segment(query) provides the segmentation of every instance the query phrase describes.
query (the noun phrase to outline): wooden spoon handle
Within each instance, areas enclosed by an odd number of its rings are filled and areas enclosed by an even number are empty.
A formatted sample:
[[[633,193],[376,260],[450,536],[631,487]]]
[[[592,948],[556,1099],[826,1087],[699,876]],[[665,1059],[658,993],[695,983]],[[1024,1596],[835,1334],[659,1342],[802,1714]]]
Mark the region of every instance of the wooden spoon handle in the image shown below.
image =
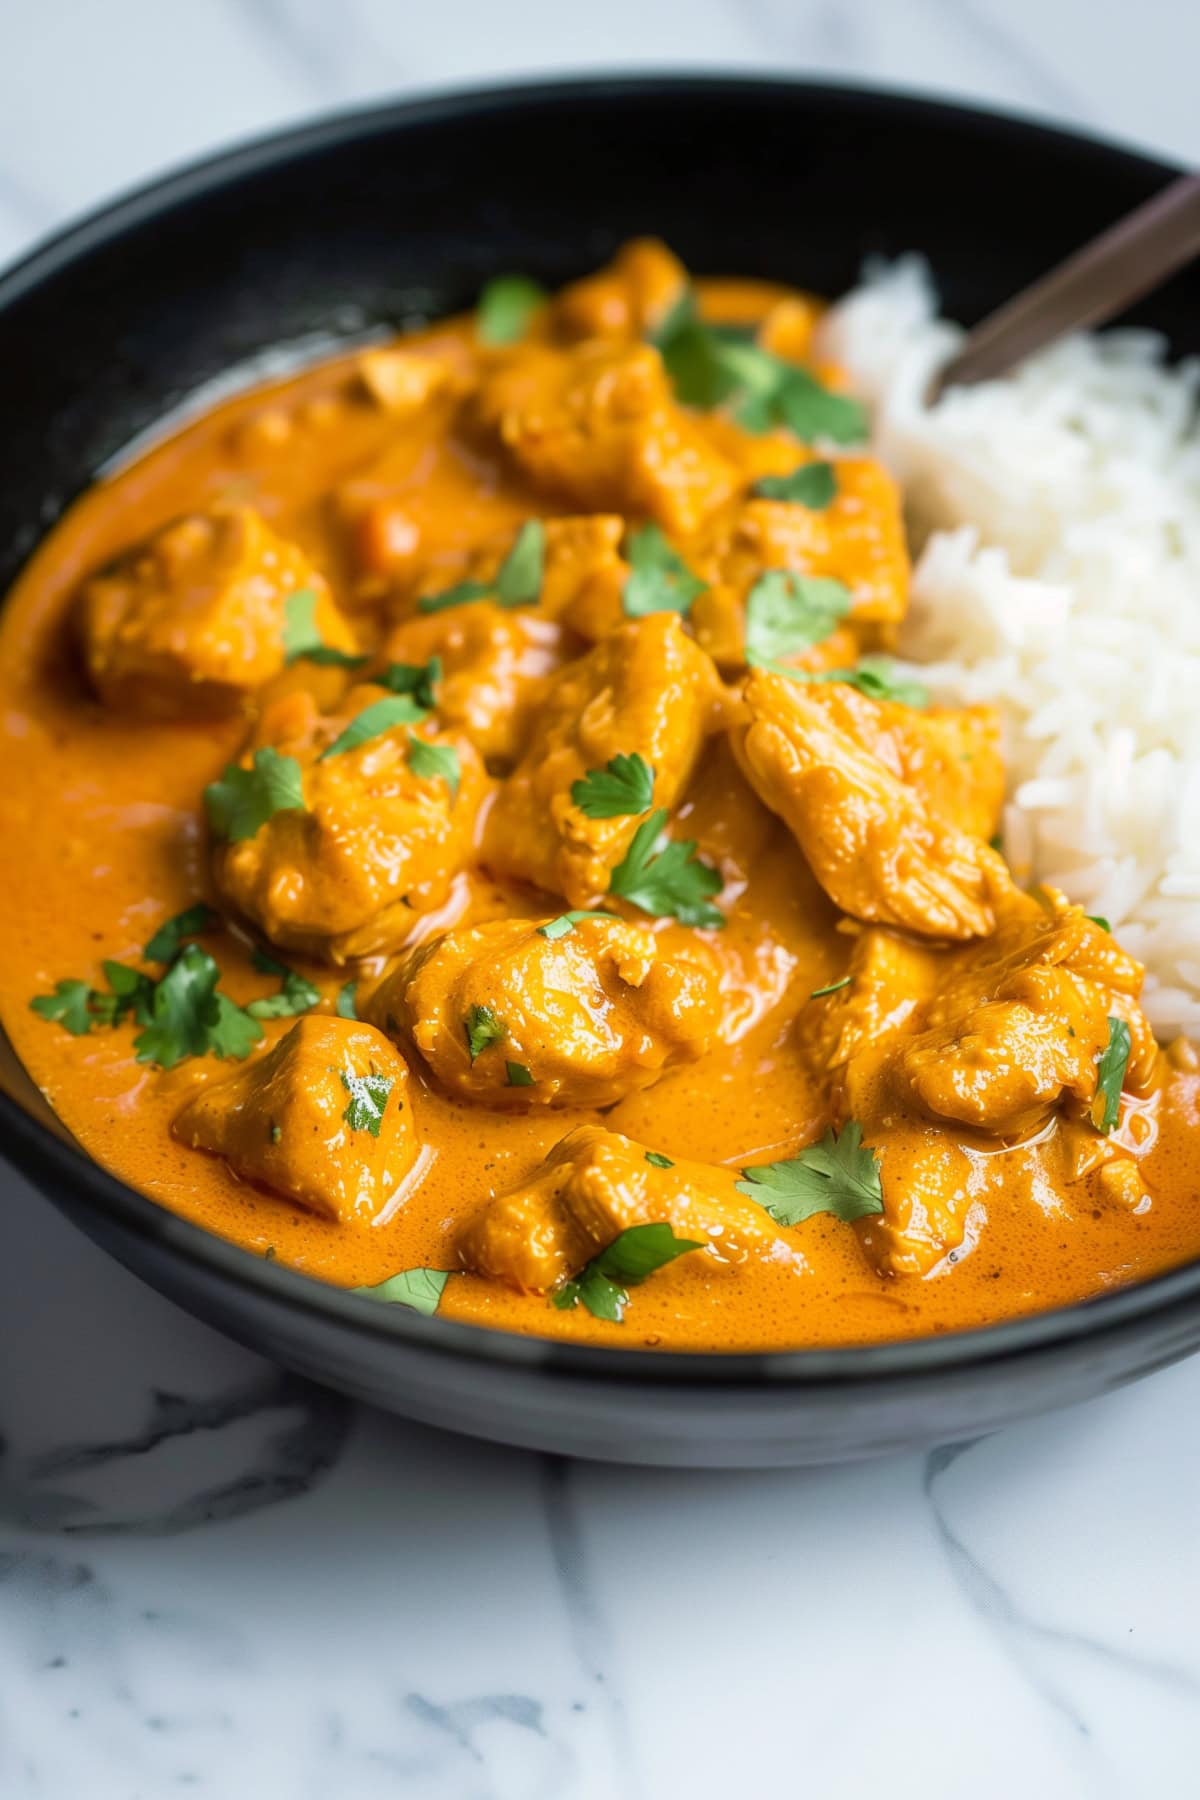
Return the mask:
[[[1055,338],[1110,320],[1200,252],[1200,174],[1180,177],[1001,307],[970,332],[960,352],[935,376],[927,396],[930,404],[950,385],[970,384],[1002,375]]]

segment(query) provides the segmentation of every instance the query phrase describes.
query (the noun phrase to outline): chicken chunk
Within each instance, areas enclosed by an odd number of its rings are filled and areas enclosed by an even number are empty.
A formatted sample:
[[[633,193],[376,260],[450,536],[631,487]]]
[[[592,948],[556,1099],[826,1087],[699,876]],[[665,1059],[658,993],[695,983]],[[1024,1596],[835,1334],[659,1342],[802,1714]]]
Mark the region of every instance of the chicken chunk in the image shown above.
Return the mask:
[[[702,942],[681,931],[670,945],[650,930],[600,916],[571,923],[501,919],[450,932],[426,946],[383,982],[367,1004],[370,1018],[415,1045],[442,1086],[463,1097],[497,1107],[608,1106],[633,1091],[648,1087],[671,1066],[699,1058],[708,1048],[718,1009],[719,970]]]
[[[556,677],[534,722],[524,756],[500,789],[485,826],[483,859],[495,870],[565,896],[574,908],[608,892],[611,871],[623,857],[640,820],[636,817],[589,818],[572,799],[572,786],[590,771],[604,768],[613,756],[637,753],[654,769],[653,806],[672,807],[689,778],[707,734],[720,722],[724,694],[710,660],[685,636],[676,614],[658,613],[624,624]]]
[[[608,267],[563,289],[551,307],[551,326],[557,336],[569,341],[598,338],[626,341],[642,339],[658,328],[689,287],[686,268],[665,245],[655,239],[637,239],[624,244]]]
[[[300,950],[335,963],[400,946],[412,932],[414,916],[441,905],[473,852],[476,815],[488,782],[477,751],[465,737],[437,731],[430,722],[392,725],[353,747],[333,748],[346,728],[372,704],[387,697],[378,688],[354,688],[337,716],[321,716],[307,695],[294,694],[267,711],[241,767],[250,768],[254,749],[268,746],[300,764],[304,806],[274,811],[251,836],[214,845],[215,880],[222,899],[280,947]],[[432,746],[443,753],[434,767],[417,747]]]
[[[467,1225],[458,1249],[463,1268],[522,1290],[543,1294],[577,1272],[628,1227],[655,1222],[669,1222],[676,1235],[702,1241],[707,1274],[735,1269],[755,1258],[803,1272],[808,1264],[800,1251],[789,1243],[764,1210],[738,1192],[736,1171],[681,1161],[664,1170],[651,1164],[642,1145],[598,1127],[583,1125],[566,1136],[525,1184],[489,1202]]]
[[[100,697],[110,706],[157,717],[232,710],[280,671],[285,661],[284,633],[286,600],[300,591],[313,595],[313,625],[323,644],[353,653],[357,642],[331,599],[327,583],[298,548],[278,537],[252,508],[239,505],[174,520],[109,570],[86,583],[79,602],[82,640],[89,675]]]
[[[918,785],[939,766],[934,744],[902,757],[895,734],[887,740],[887,720],[858,706],[865,698],[842,684],[814,687],[759,670],[750,676],[745,692],[751,723],[734,745],[747,777],[765,803],[784,818],[823,888],[842,910],[864,921],[888,924],[928,937],[963,940],[986,935],[994,926],[996,902],[1012,885],[1003,861],[981,838],[972,836],[941,810],[939,794]],[[876,745],[903,764],[899,770],[876,750]]]
[[[570,350],[527,346],[484,378],[476,398],[473,420],[487,440],[498,443],[515,465],[547,498],[592,509],[649,517],[673,535],[688,535],[737,490],[738,469],[717,447],[705,424],[675,403],[659,352],[650,346],[590,342]]]
[[[407,1095],[408,1069],[390,1042],[373,1027],[337,1018],[312,1015],[301,1018],[267,1053],[226,1078],[212,1081],[190,1101],[173,1124],[174,1135],[188,1146],[223,1156],[237,1176],[258,1183],[337,1224],[368,1225],[392,1198],[417,1157],[417,1147]]]
[[[408,418],[422,409],[450,380],[451,372],[445,362],[401,345],[393,345],[368,349],[359,355],[357,367],[363,387],[380,408],[398,420]]]

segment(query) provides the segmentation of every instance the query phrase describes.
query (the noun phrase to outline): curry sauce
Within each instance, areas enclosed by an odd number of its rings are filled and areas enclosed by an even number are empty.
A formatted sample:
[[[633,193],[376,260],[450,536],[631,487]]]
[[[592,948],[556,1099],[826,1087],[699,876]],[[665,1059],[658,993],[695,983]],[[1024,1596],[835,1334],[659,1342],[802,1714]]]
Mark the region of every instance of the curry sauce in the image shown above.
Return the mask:
[[[663,247],[640,243],[552,300],[502,282],[472,315],[336,358],[213,407],[86,494],[48,537],[18,582],[0,621],[6,928],[0,939],[0,1013],[19,1057],[94,1158],[171,1210],[257,1253],[339,1286],[374,1287],[416,1270],[440,1315],[548,1336],[699,1351],[860,1343],[965,1328],[1084,1298],[1200,1255],[1200,1059],[1190,1044],[1156,1045],[1137,1003],[1142,973],[1106,930],[1052,891],[1022,892],[996,839],[1005,785],[999,723],[985,708],[933,708],[890,660],[909,591],[900,494],[860,440],[862,412],[819,352],[819,304],[766,283],[692,282]]]

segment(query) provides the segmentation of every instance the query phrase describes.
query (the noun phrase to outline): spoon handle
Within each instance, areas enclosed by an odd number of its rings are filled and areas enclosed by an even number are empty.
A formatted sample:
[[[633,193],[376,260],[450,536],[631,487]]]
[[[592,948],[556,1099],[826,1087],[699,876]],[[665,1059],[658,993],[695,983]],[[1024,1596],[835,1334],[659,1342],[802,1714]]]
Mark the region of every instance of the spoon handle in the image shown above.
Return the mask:
[[[1005,304],[971,331],[958,354],[936,374],[927,398],[931,405],[949,385],[967,385],[1002,375],[1054,339],[1110,320],[1200,252],[1200,173],[1180,177]]]

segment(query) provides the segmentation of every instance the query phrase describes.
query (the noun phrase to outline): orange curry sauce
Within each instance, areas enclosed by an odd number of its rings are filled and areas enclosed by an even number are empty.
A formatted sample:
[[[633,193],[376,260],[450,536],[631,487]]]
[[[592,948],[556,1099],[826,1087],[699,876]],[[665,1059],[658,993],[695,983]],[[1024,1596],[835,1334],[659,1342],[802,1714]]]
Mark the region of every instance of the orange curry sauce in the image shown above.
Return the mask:
[[[410,1267],[450,1270],[440,1314],[517,1331],[617,1345],[703,1350],[863,1343],[970,1327],[1080,1299],[1200,1255],[1200,1077],[1191,1047],[1176,1044],[1125,1098],[1117,1137],[1136,1153],[1138,1181],[1123,1189],[1086,1171],[1070,1182],[1051,1154],[1059,1113],[1050,1106],[1011,1141],[877,1100],[881,1076],[866,1073],[867,1141],[878,1149],[886,1215],[847,1223],[825,1212],[773,1233],[797,1254],[682,1255],[633,1290],[623,1324],[608,1322],[468,1269],[463,1234],[487,1203],[528,1181],[563,1135],[582,1123],[601,1124],[668,1158],[740,1168],[793,1156],[843,1119],[816,1056],[818,1010],[846,1000],[809,995],[844,978],[864,925],[828,897],[766,781],[756,793],[730,745],[744,725],[740,632],[747,585],[779,559],[739,523],[751,483],[817,455],[783,431],[744,432],[719,411],[687,413],[688,427],[734,477],[733,489],[708,501],[655,488],[654,445],[670,447],[670,420],[650,446],[644,495],[628,497],[621,470],[547,472],[513,450],[513,415],[551,402],[522,398],[523,358],[601,338],[632,360],[635,411],[659,266],[647,251],[535,319],[532,346],[482,347],[470,317],[404,339],[404,346],[440,370],[433,392],[415,392],[410,369],[347,354],[218,405],[85,494],[39,549],[6,604],[0,629],[1,833],[6,901],[0,944],[0,1014],[22,1062],[91,1156],[165,1206],[256,1253],[337,1285],[371,1285]],[[80,649],[79,596],[86,582],[174,518],[248,506],[321,573],[360,647],[374,654],[427,596],[472,576],[482,547],[509,540],[528,519],[599,514],[656,520],[710,592],[688,615],[687,633],[713,657],[726,709],[671,810],[671,829],[722,870],[724,929],[700,932],[597,895],[592,903],[671,941],[701,937],[720,989],[709,1048],[603,1109],[452,1099],[412,1043],[397,1033],[419,1155],[375,1217],[325,1218],[171,1135],[174,1120],[201,1088],[228,1080],[239,1065],[203,1055],[165,1071],[135,1059],[132,1021],[74,1036],[29,1008],[66,976],[98,982],[105,957],[136,964],[156,927],[200,898],[219,906],[201,791],[234,759],[269,701],[337,708],[355,676],[297,660],[243,703],[191,717],[100,700]],[[870,587],[906,578],[887,477],[858,456],[827,543],[793,566],[846,583],[856,605],[835,643],[797,661],[836,667],[890,645],[895,621]],[[579,903],[475,862],[433,909],[413,912],[412,943],[478,919],[552,917]],[[758,283],[696,283],[705,317],[755,323],[780,356],[804,357],[816,309],[802,298]],[[273,953],[318,985],[328,1015],[347,976],[359,977],[359,1016],[370,1018],[370,989],[397,966],[393,948],[336,963],[277,942]],[[278,987],[250,958],[266,936],[224,909],[225,924],[202,941],[222,966],[222,989],[241,1005]],[[558,659],[579,657],[621,621],[620,592],[601,585],[561,627]],[[514,761],[485,742],[489,807]],[[478,383],[505,368],[513,389],[489,414]],[[295,1027],[287,1017],[267,1021],[253,1062]]]

